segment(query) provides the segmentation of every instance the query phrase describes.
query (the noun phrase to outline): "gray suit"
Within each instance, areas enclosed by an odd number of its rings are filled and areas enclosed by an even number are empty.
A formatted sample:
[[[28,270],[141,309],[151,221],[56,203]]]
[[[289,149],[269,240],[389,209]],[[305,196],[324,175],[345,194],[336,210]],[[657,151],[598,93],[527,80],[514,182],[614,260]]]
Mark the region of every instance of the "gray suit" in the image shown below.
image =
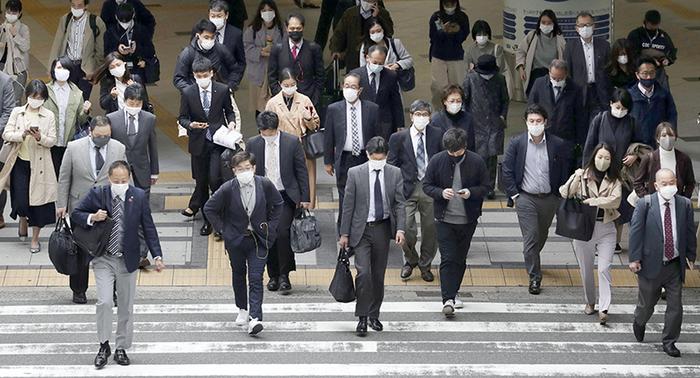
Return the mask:
[[[389,241],[397,232],[405,230],[405,203],[402,174],[399,168],[386,164],[384,170],[384,184],[383,195],[388,207],[384,211],[389,213],[389,221],[367,223],[370,206],[370,183],[368,162],[349,169],[347,183],[345,189],[345,200],[343,204],[340,234],[349,236],[349,245],[355,252],[355,266],[357,270],[356,283],[357,300],[355,316],[368,316],[372,318],[378,318],[384,295],[384,277],[388,259]]]
[[[634,322],[639,325],[644,326],[653,314],[654,308],[660,297],[662,287],[666,290],[667,307],[665,317],[665,324],[662,334],[662,341],[665,346],[672,345],[677,341],[680,334],[682,319],[682,305],[681,296],[682,284],[685,278],[686,258],[693,264],[696,258],[696,236],[695,232],[692,206],[690,200],[680,195],[674,197],[676,225],[676,245],[679,257],[669,262],[664,262],[664,223],[658,195],[656,193],[643,197],[637,204],[630,225],[630,231],[629,262],[641,262],[641,269],[638,273],[639,288],[638,301],[634,316]]]
[[[149,193],[151,184],[150,183],[151,175],[158,175],[159,169],[156,135],[156,117],[152,114],[142,110],[138,115],[138,129],[136,137],[131,140],[127,134],[127,127],[126,114],[124,110],[119,110],[107,115],[111,122],[112,132],[112,138],[117,140],[126,146],[126,155],[131,167],[135,186],[144,190]]]
[[[17,99],[15,95],[12,78],[4,72],[0,71],[0,135],[1,136],[8,121],[10,115],[13,109],[17,104]],[[0,220],[3,220],[2,217],[7,199],[7,192],[4,190],[0,190]],[[2,145],[2,138],[0,138],[0,145]]]

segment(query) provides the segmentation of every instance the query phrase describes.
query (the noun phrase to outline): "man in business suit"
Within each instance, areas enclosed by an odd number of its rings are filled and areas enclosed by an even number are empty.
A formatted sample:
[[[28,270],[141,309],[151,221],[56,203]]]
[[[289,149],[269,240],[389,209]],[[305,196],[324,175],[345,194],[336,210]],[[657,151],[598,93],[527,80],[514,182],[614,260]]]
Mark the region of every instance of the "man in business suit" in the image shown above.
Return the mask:
[[[502,179],[508,199],[508,207],[515,206],[523,238],[523,251],[526,269],[529,276],[529,293],[535,295],[540,294],[542,275],[540,261],[540,254],[547,240],[548,232],[560,201],[559,188],[568,178],[570,168],[569,146],[564,140],[545,130],[547,123],[547,112],[537,104],[528,106],[525,116],[528,131],[513,137],[506,152],[502,167]]]
[[[609,102],[610,84],[605,68],[609,60],[610,46],[606,40],[600,37],[594,38],[594,18],[590,13],[583,11],[576,16],[576,29],[580,37],[567,42],[564,53],[564,60],[569,64],[569,74],[571,78],[582,90],[582,98],[584,102],[584,110],[588,117],[585,124],[597,114],[607,108]]]
[[[214,0],[209,3],[209,20],[217,27],[215,35],[217,42],[223,44],[233,57],[235,62],[235,71],[240,73],[242,78],[246,65],[245,52],[242,37],[242,30],[235,26],[228,24],[229,13],[229,5],[223,0]]]
[[[14,89],[11,77],[0,70],[0,143],[2,143],[2,139],[1,137],[13,108],[17,105],[18,100],[15,96]],[[4,210],[7,200],[7,190],[0,190],[0,229],[6,227],[3,214],[4,214]]]
[[[312,100],[314,106],[318,108],[322,89],[324,85],[325,69],[323,65],[322,49],[315,42],[303,38],[305,20],[304,16],[298,13],[290,13],[286,22],[288,38],[281,43],[274,45],[270,53],[268,71],[268,80],[273,97],[282,90],[279,79],[282,69],[287,68],[291,69],[295,76],[297,81],[298,92],[304,94]]]
[[[404,119],[402,102],[398,84],[398,75],[396,71],[387,69],[383,69],[386,57],[388,51],[386,47],[378,45],[374,45],[369,48],[366,56],[367,64],[352,71],[361,77],[361,87],[364,88],[360,96],[362,100],[370,101],[376,103],[382,111],[379,119],[377,135],[382,136],[385,140],[389,140],[390,136],[399,129],[404,128]]]
[[[239,310],[235,323],[241,326],[248,324],[249,335],[255,335],[263,330],[263,315],[262,311],[263,291],[263,275],[269,250],[276,241],[279,225],[279,220],[283,204],[283,200],[274,184],[268,178],[255,175],[256,157],[245,150],[234,155],[231,162],[236,178],[226,182],[206,203],[203,210],[215,229],[222,234],[232,270],[232,277],[235,302]],[[246,289],[246,270],[248,274],[247,280],[250,290]]]
[[[267,264],[267,271],[270,279],[267,285],[268,290],[274,291],[280,290],[282,294],[288,294],[292,288],[289,278],[289,272],[296,270],[294,255],[290,242],[290,228],[297,208],[310,208],[308,173],[303,150],[298,138],[278,130],[279,120],[277,115],[270,111],[263,111],[257,118],[257,127],[260,135],[250,139],[246,145],[246,150],[255,156],[261,163],[256,165],[256,175],[266,177],[274,184],[283,200],[279,219],[278,236],[268,255]]]
[[[455,308],[461,308],[461,303],[457,296],[466,268],[466,260],[472,238],[478,223],[484,198],[492,190],[490,176],[483,159],[477,154],[467,150],[467,134],[463,129],[453,128],[444,133],[442,140],[445,150],[434,155],[428,165],[423,183],[423,191],[434,200],[434,213],[436,224],[437,238],[441,254],[440,270],[443,313],[447,318],[454,317]]]
[[[680,334],[683,314],[681,294],[686,268],[694,269],[696,257],[696,238],[691,200],[677,194],[675,174],[670,170],[665,168],[657,171],[655,185],[657,193],[647,195],[638,201],[630,224],[629,269],[638,275],[638,302],[634,313],[633,332],[638,342],[644,341],[646,323],[651,318],[661,293],[661,288],[665,289],[667,302],[662,339],[664,352],[673,357],[680,357],[681,353],[675,346]]]
[[[431,282],[435,279],[431,271],[431,265],[437,250],[437,245],[434,219],[433,200],[423,190],[422,185],[429,159],[434,155],[442,150],[442,131],[430,125],[431,105],[423,100],[416,100],[411,104],[410,111],[412,125],[410,129],[399,131],[393,134],[389,140],[388,164],[397,167],[402,171],[404,197],[406,198],[406,242],[403,246],[404,257],[406,262],[401,271],[400,275],[403,280],[408,280],[417,265],[420,270],[422,279],[427,282]],[[416,214],[420,215],[421,223],[421,239],[420,256],[416,250],[417,238]]]
[[[366,152],[369,159],[366,163],[352,168],[348,172],[348,180],[346,188],[346,197],[342,209],[343,213],[339,241],[340,247],[346,249],[351,248],[355,258],[357,299],[355,313],[359,320],[356,330],[357,336],[366,336],[369,317],[369,326],[376,331],[383,331],[383,326],[379,319],[380,310],[384,296],[384,281],[389,249],[389,241],[393,236],[398,246],[405,242],[405,201],[403,193],[402,175],[400,169],[386,164],[388,146],[383,138],[377,136],[370,139],[366,146]]]
[[[548,133],[563,139],[573,148],[574,144],[584,145],[588,129],[588,114],[584,111],[580,87],[568,76],[568,64],[565,60],[554,59],[549,66],[549,75],[536,79],[528,97],[528,105],[536,104],[542,107],[548,115]]]
[[[196,183],[187,208],[181,211],[182,216],[193,217],[199,211],[209,198],[209,191],[215,192],[222,183],[220,157],[226,148],[213,143],[213,136],[220,127],[235,128],[235,115],[227,86],[213,80],[213,68],[210,61],[201,58],[193,63],[193,74],[196,80],[196,84],[190,86],[184,90],[181,96],[180,113],[178,121],[179,125],[187,130],[188,139],[188,151],[191,155],[191,162],[192,176]],[[207,236],[212,233],[212,228],[205,215],[203,225],[200,231],[200,235]]]
[[[117,26],[118,22],[116,18],[118,6],[122,4],[128,4],[132,6],[135,12],[134,20],[145,28],[148,33],[152,36],[155,31],[156,21],[153,15],[143,3],[141,0],[107,0],[103,2],[100,14],[101,19],[102,19],[107,27],[113,26]]]
[[[362,147],[368,140],[377,135],[378,107],[375,103],[361,100],[360,95],[363,90],[360,83],[360,76],[354,73],[350,73],[345,76],[343,83],[343,92],[344,100],[332,104],[328,106],[324,123],[324,137],[325,141],[324,152],[325,171],[331,176],[335,175],[339,197],[339,209],[342,209],[345,188],[348,170],[367,161],[367,157]],[[342,210],[338,216],[338,229],[341,225]]]
[[[89,137],[76,140],[68,143],[60,169],[58,180],[58,192],[56,204],[57,212],[57,217],[64,217],[72,212],[83,196],[89,192],[91,188],[109,184],[108,169],[115,161],[126,161],[126,151],[124,145],[111,137],[111,127],[108,117],[98,116],[91,121]],[[79,304],[85,304],[89,277],[89,266],[85,260],[89,257],[84,251],[80,250],[80,259],[85,262],[77,274],[70,276],[70,287],[73,292],[73,302]]]
[[[133,336],[133,308],[136,286],[136,273],[140,259],[140,246],[139,240],[130,236],[143,229],[146,242],[155,262],[157,272],[165,268],[159,238],[151,214],[147,195],[143,190],[129,184],[130,178],[130,166],[124,161],[116,161],[109,166],[108,173],[110,185],[96,187],[90,190],[71,213],[71,222],[75,227],[92,228],[96,223],[104,221],[109,217],[113,222],[106,251],[100,256],[92,260],[98,298],[96,306],[98,335],[100,344],[100,348],[94,362],[96,368],[101,369],[107,364],[111,352],[109,341],[112,331],[113,288],[116,282],[117,295],[118,300],[115,362],[120,365],[129,365],[130,361],[125,350],[131,347]]]

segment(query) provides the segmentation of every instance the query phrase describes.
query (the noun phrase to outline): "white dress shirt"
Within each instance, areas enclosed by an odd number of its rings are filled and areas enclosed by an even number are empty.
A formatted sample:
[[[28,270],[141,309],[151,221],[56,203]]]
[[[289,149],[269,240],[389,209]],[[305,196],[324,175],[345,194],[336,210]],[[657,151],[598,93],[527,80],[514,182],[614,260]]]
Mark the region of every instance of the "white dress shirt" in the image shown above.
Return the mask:
[[[665,244],[666,236],[664,230],[664,216],[666,208],[665,203],[668,202],[670,205],[671,218],[672,228],[672,235],[674,243],[674,258],[679,257],[678,243],[677,232],[676,211],[675,204],[675,198],[672,198],[670,201],[666,201],[657,191],[657,195],[659,203],[661,220],[663,238],[664,240],[664,246]],[[669,261],[666,257],[664,252],[664,248],[662,246],[663,261]]]
[[[278,191],[284,191],[285,189],[281,179],[280,160],[280,132],[278,132],[274,139],[269,139],[264,137],[265,143],[265,176],[274,184]]]
[[[117,90],[118,93],[117,98],[118,105],[118,109],[123,109],[125,105],[124,104],[124,93],[127,86],[126,84],[122,82],[119,78],[115,78],[115,86]]]
[[[664,150],[663,148],[659,148],[660,166],[661,170],[665,168],[671,170],[675,175],[676,171],[676,162],[675,149],[668,151]]]
[[[347,152],[352,152],[352,126],[351,107],[355,107],[357,125],[359,133],[359,139],[360,149],[364,151],[364,141],[362,129],[362,111],[361,102],[359,99],[353,104],[346,101],[346,138],[343,150]]]
[[[418,148],[419,134],[422,133],[423,145],[426,166],[427,168],[428,159],[426,139],[426,128],[421,133],[415,127],[411,127],[409,132],[411,137],[413,147],[414,155],[417,160],[418,156]]]
[[[650,98],[653,96],[654,92],[654,86],[651,87],[651,89],[648,89],[641,85],[643,84],[639,83],[638,84],[638,88],[642,94],[648,98]]]
[[[293,51],[293,47],[296,45],[297,48],[296,53],[298,57],[298,55],[303,45],[303,38],[297,43],[293,42],[290,37],[289,39],[288,37],[289,49],[290,47],[290,52]]]
[[[586,42],[581,38],[582,45],[586,64],[587,72],[587,84],[595,83],[595,67],[594,50],[593,39],[591,39],[591,42]]]
[[[70,95],[70,88],[68,82],[61,85],[58,82],[54,81],[52,88],[53,92],[54,92],[58,109],[57,132],[57,138],[56,145],[61,147],[65,146],[65,128],[66,112]]]
[[[387,198],[386,194],[385,181],[384,176],[385,168],[381,168],[379,175],[380,183],[382,190],[383,197],[382,200],[384,213],[380,216],[375,215],[374,202],[374,187],[377,177],[377,173],[373,170],[369,168],[369,208],[367,222],[379,221],[385,219],[388,212],[388,207],[389,205],[386,199]]]

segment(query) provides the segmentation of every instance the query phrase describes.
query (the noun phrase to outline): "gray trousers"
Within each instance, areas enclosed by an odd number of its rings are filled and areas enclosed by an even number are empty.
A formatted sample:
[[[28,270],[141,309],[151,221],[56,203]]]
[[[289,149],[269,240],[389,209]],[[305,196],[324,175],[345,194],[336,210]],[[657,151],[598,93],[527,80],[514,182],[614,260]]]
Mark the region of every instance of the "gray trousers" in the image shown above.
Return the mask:
[[[418,182],[411,196],[407,199],[405,207],[406,213],[406,228],[405,233],[406,241],[402,248],[403,250],[406,263],[414,267],[419,266],[421,270],[429,269],[436,254],[437,248],[437,243],[432,198],[426,195],[423,190],[421,182]],[[416,249],[417,237],[417,230],[416,213],[420,214],[421,228],[421,238],[420,257]]]
[[[137,272],[128,273],[123,258],[104,255],[93,260],[92,264],[95,277],[97,294],[96,312],[97,318],[98,342],[103,343],[111,338],[112,330],[113,287],[116,281],[117,298],[118,304],[117,316],[116,349],[127,349],[131,346],[133,337],[133,305],[135,295]]]
[[[644,326],[654,313],[654,307],[657,303],[660,297],[662,287],[666,292],[666,309],[664,321],[664,328],[662,332],[662,341],[663,345],[670,345],[676,343],[680,335],[683,314],[682,301],[682,294],[681,269],[685,269],[684,268],[678,258],[677,260],[666,266],[662,266],[660,273],[655,279],[648,279],[638,274],[638,302],[634,314],[634,322],[640,325]]]
[[[595,304],[596,300],[594,263],[596,254],[598,255],[599,311],[606,311],[610,308],[612,281],[610,269],[613,263],[613,259],[616,240],[616,228],[614,222],[605,224],[601,221],[596,221],[592,237],[590,241],[573,240],[574,251],[578,261],[583,284],[585,304]]]
[[[559,204],[559,198],[552,194],[540,197],[521,192],[515,202],[515,207],[518,217],[519,223],[523,238],[523,251],[525,267],[529,275],[529,281],[542,281],[542,275],[540,261],[540,253],[546,242],[548,235],[548,231],[553,219]]]
[[[388,258],[391,223],[387,221],[376,225],[366,225],[363,235],[357,246],[353,248],[355,255],[354,263],[357,273],[355,280],[357,301],[356,302],[355,316],[366,316],[378,319],[384,296],[384,281]]]

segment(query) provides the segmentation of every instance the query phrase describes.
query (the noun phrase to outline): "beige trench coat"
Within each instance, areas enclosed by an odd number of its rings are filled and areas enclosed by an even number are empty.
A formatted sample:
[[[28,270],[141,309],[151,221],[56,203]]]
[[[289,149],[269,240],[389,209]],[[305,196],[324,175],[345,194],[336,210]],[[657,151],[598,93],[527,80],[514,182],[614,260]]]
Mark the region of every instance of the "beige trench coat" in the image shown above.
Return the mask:
[[[599,188],[595,181],[588,179],[588,170],[578,169],[567,181],[559,190],[562,198],[572,198],[576,196],[591,198],[590,206],[594,206],[604,210],[603,223],[608,223],[613,221],[621,215],[617,210],[620,206],[622,193],[622,185],[619,179],[612,182],[606,174]],[[581,183],[582,179],[586,184],[586,192],[581,191]]]

